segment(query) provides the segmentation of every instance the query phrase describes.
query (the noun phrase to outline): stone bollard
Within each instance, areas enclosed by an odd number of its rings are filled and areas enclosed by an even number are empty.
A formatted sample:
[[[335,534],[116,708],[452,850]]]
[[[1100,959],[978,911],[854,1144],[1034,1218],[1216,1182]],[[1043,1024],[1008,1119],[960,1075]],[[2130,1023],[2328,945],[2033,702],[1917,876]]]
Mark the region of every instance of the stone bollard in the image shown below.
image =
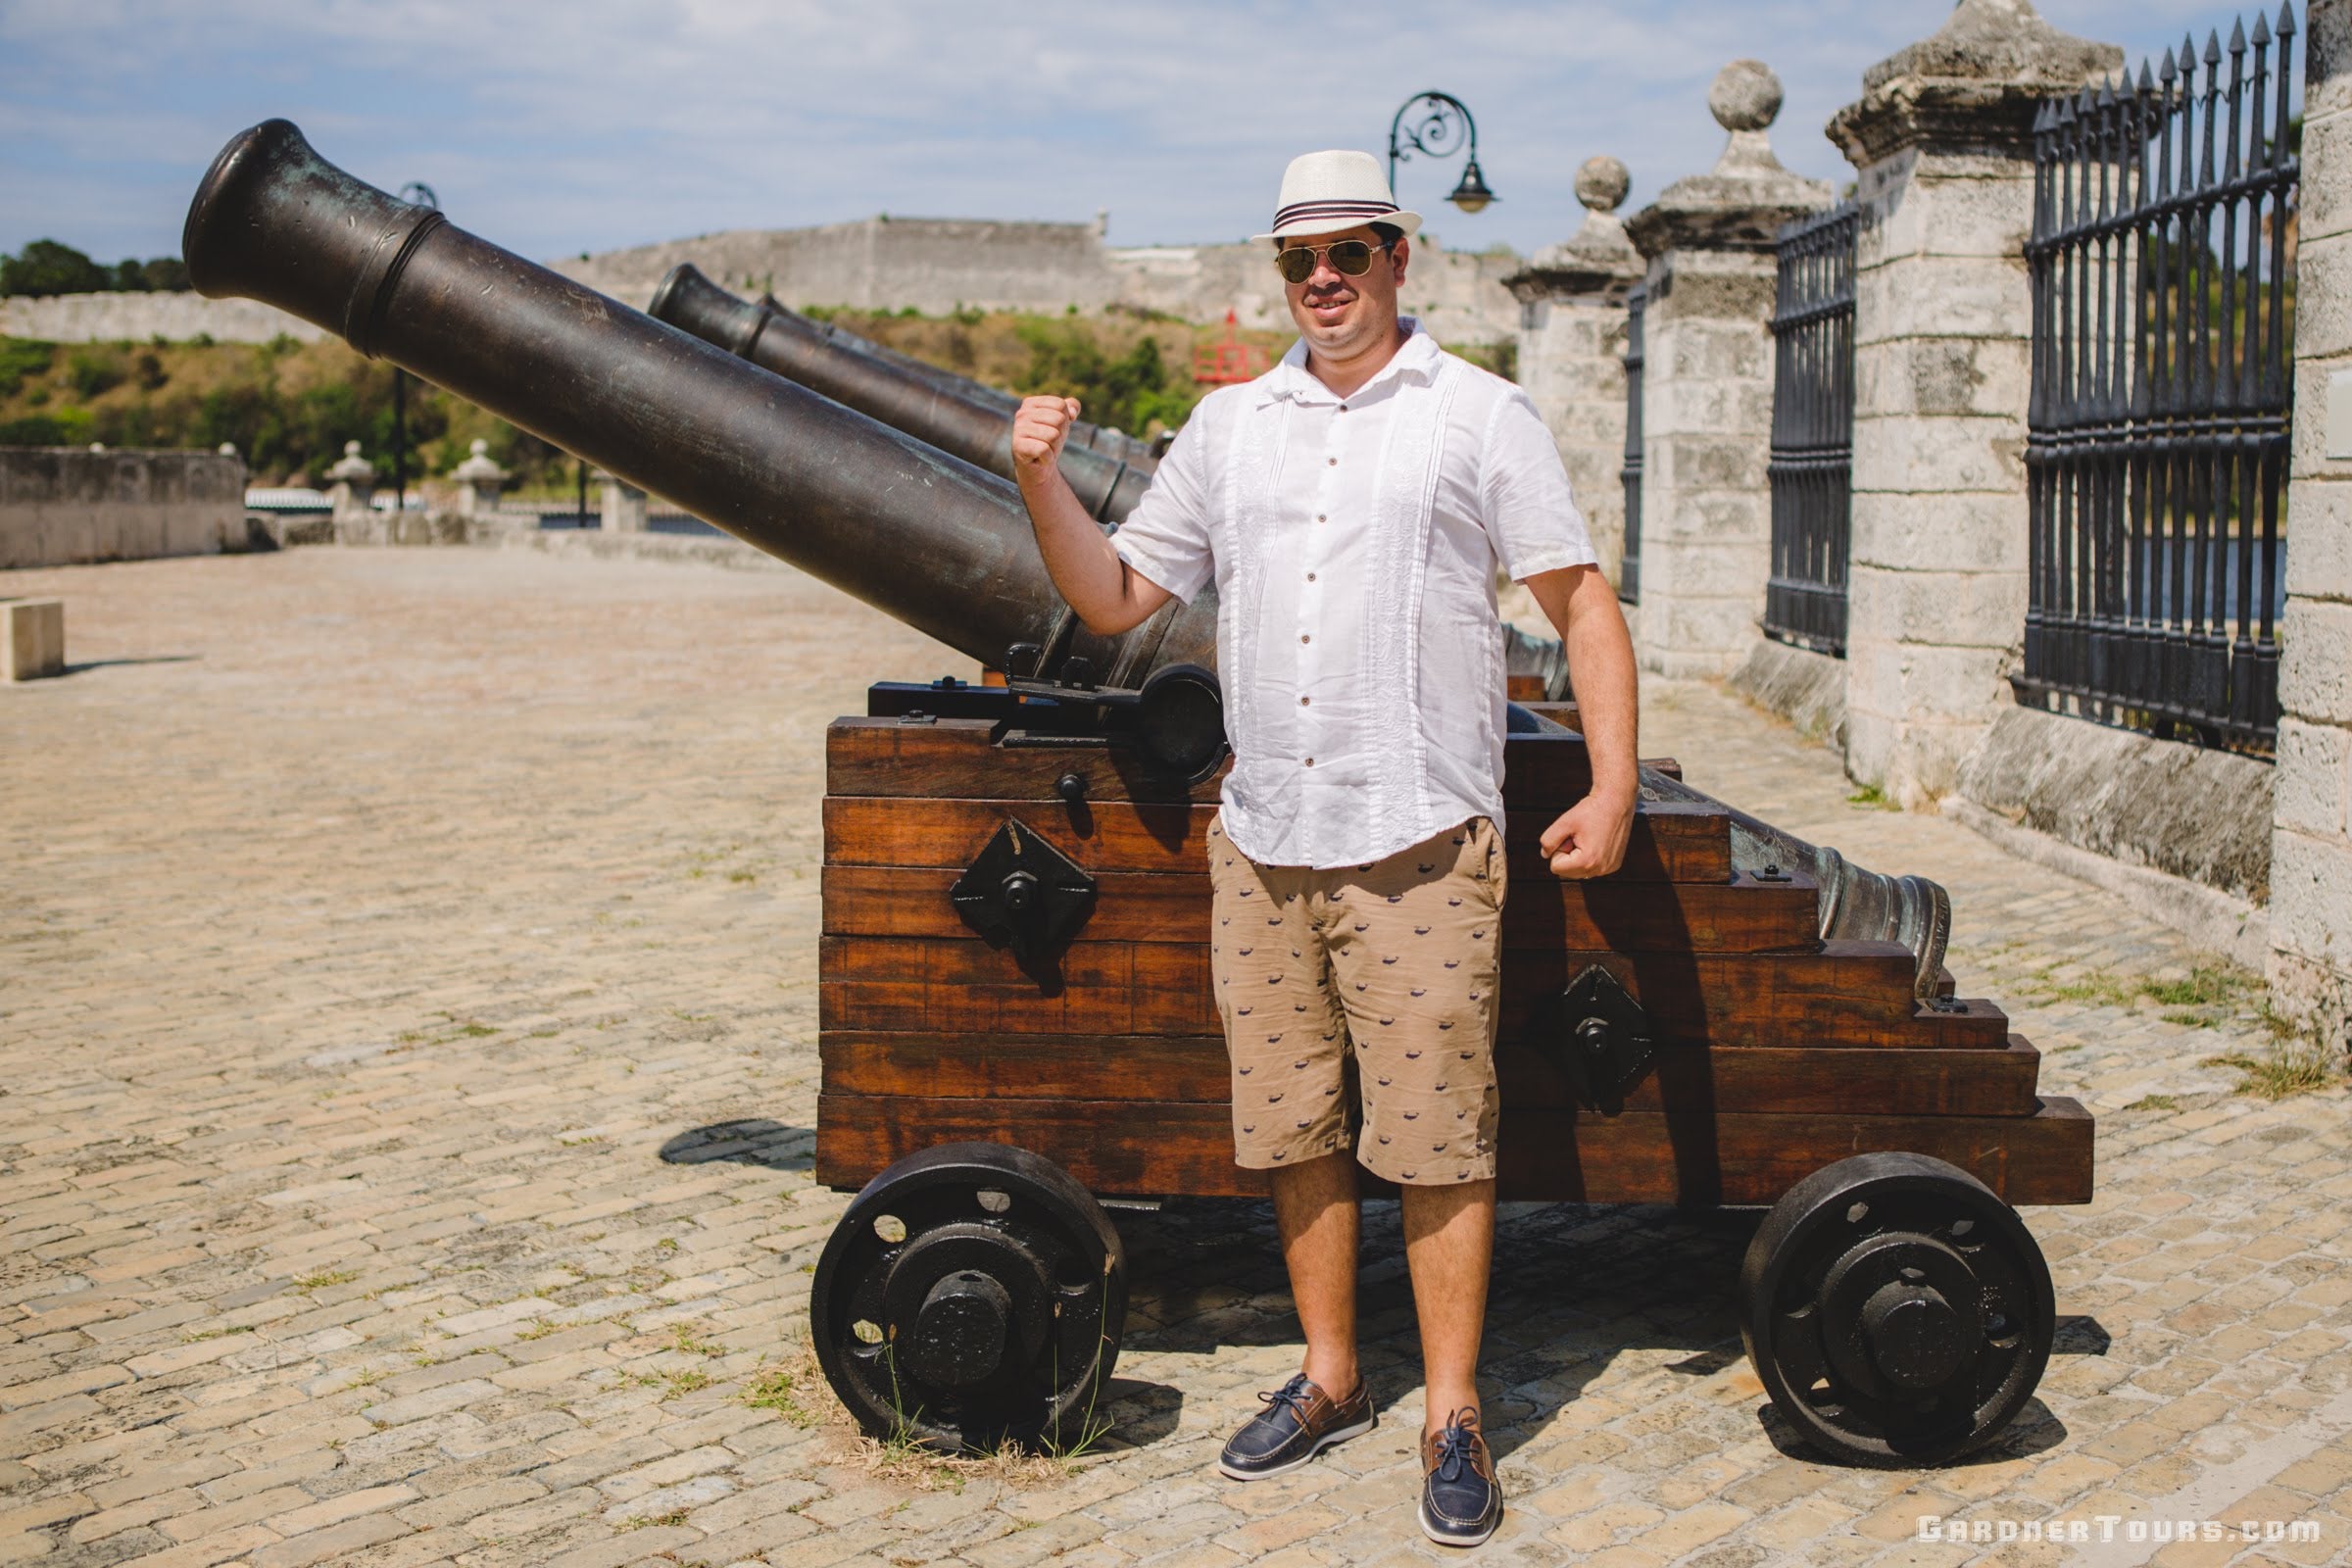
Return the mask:
[[[2352,188],[2352,0],[2312,0],[2304,18],[2305,118],[2302,153],[2295,380],[2290,469],[2292,535],[2287,551],[2271,881],[2271,998],[2278,1011],[2311,1024],[2340,1052],[2352,1030],[2352,202],[2343,194]]]
[[[0,637],[0,677],[12,682],[62,675],[66,664],[63,601],[52,600],[36,601],[21,600],[0,603],[0,620],[4,620],[5,637]]]
[[[1951,790],[1959,763],[2007,699],[2005,677],[2022,640],[2027,606],[2028,504],[2024,463],[2033,307],[2023,247],[2033,219],[2033,117],[2043,98],[2077,90],[2121,65],[2122,50],[2058,32],[2025,0],[1963,0],[1940,30],[1868,70],[1861,98],[1837,113],[1825,131],[1859,169],[1855,319],[1855,391],[1846,675],[1847,770],[1908,808]]]
[[[648,501],[646,492],[631,485],[612,474],[600,469],[593,474],[600,485],[600,527],[607,533],[643,533],[647,531]]]
[[[487,440],[477,438],[470,443],[469,456],[452,473],[460,488],[456,498],[458,514],[469,518],[488,518],[497,512],[502,489],[508,472],[487,455]]]
[[[1831,206],[1831,187],[1784,169],[1766,136],[1782,106],[1782,83],[1762,62],[1741,59],[1725,67],[1709,88],[1709,109],[1729,137],[1713,171],[1677,180],[1625,224],[1633,244],[1646,260],[1642,417],[1643,488],[1640,524],[1641,595],[1632,618],[1641,666],[1675,677],[1730,674],[1755,641],[1770,568],[1770,507],[1767,474],[1772,424],[1774,355],[1768,327],[1776,292],[1775,235],[1781,224]]]
[[[374,467],[361,454],[360,442],[353,440],[345,443],[343,458],[327,470],[326,476],[330,481],[329,495],[334,518],[339,523],[346,520],[373,520],[370,503],[374,488]]]
[[[1525,268],[1501,280],[1521,303],[1517,379],[1552,432],[1604,572],[1612,582],[1620,581],[1624,537],[1624,499],[1620,476],[1626,429],[1626,297],[1643,275],[1643,264],[1615,215],[1630,185],[1628,171],[1615,157],[1590,158],[1578,171],[1575,190],[1586,211],[1582,226],[1568,239],[1538,252]]]

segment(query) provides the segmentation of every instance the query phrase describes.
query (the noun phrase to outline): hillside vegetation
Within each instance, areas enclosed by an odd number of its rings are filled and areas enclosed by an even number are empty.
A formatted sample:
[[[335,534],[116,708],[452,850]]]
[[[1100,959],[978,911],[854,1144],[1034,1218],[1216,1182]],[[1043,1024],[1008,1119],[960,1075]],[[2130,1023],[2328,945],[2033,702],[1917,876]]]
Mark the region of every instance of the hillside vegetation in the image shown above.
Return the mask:
[[[237,447],[258,483],[318,481],[351,439],[383,468],[392,437],[392,368],[332,340],[305,345],[285,336],[266,345],[166,342],[60,345],[0,337],[0,445]],[[1215,341],[1225,329],[1118,315],[1091,318],[966,312],[939,318],[841,312],[831,318],[887,346],[1011,392],[1077,396],[1088,418],[1142,434],[1180,424],[1205,389],[1191,380],[1194,347]],[[564,454],[461,399],[412,379],[406,401],[413,472],[446,474],[480,437],[526,492],[567,489],[571,463]],[[1269,360],[1289,345],[1290,333],[1243,333]]]

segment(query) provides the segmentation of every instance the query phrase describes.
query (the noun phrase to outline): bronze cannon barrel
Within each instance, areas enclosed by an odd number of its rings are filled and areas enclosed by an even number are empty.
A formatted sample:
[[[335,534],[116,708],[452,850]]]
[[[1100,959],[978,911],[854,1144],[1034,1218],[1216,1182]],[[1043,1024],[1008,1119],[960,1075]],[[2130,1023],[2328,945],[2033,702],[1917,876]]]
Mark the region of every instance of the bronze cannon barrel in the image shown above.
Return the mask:
[[[886,349],[843,328],[797,314],[766,296],[756,303],[735,296],[688,263],[673,268],[654,294],[648,313],[704,340],[1001,476],[1012,478],[1008,424],[1019,400],[973,380]],[[1122,521],[1148,486],[1157,463],[1139,442],[1112,429],[1076,425],[1058,466],[1082,503],[1101,521]],[[1510,675],[1535,677],[1547,697],[1565,698],[1570,689],[1564,651],[1557,641],[1503,626],[1505,668]]]
[[[438,212],[405,203],[323,161],[291,122],[273,119],[233,137],[214,162],[188,210],[182,253],[199,293],[258,299],[338,334],[366,356],[387,359],[843,590],[975,660],[997,664],[1014,643],[1039,646],[1045,668],[1080,657],[1104,683],[1131,688],[1169,663],[1215,667],[1216,602],[1213,588],[1115,638],[1097,638],[1077,623],[1047,573],[1017,493],[1010,482],[454,226]],[[1824,936],[1901,941],[1915,953],[1923,995],[1937,975],[1948,926],[1948,901],[1932,881],[1873,873],[1754,818],[1735,812],[1735,863],[1803,871],[1819,883]],[[1644,768],[1642,789],[1651,799],[1712,799]],[[1560,646],[1520,637],[1515,654],[1532,648],[1564,677]]]
[[[690,264],[680,264],[665,276],[648,307],[649,315],[1004,478],[1014,477],[1009,436],[1016,399],[928,366],[918,370],[901,356],[882,357],[879,346],[785,308],[772,300],[745,301],[714,283]],[[1154,462],[1130,460],[1091,446],[1096,429],[1072,430],[1060,463],[1061,472],[1088,511],[1100,520],[1122,520],[1148,487]]]
[[[986,664],[1001,664],[1010,644],[1037,644],[1053,660],[1079,655],[1103,681],[1130,685],[1163,662],[1214,663],[1214,594],[1168,608],[1118,639],[1098,639],[1078,625],[1050,581],[1014,487],[993,475],[456,227],[436,212],[402,202],[322,160],[289,122],[271,120],[233,138],[212,165],[189,210],[182,250],[198,292],[256,298],[339,334],[367,356],[388,359],[844,590]]]

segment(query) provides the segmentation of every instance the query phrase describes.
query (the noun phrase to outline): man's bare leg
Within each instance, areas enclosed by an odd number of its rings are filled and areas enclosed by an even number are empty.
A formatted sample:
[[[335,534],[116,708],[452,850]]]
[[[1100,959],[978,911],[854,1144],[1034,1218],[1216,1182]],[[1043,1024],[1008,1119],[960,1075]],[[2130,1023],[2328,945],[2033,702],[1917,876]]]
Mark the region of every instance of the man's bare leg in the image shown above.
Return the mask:
[[[1295,1301],[1306,1343],[1302,1372],[1334,1401],[1345,1399],[1357,1386],[1356,1280],[1360,1216],[1353,1152],[1343,1150],[1292,1167],[1272,1171],[1274,1206]]]
[[[1427,1398],[1425,1437],[1436,1432],[1455,1409],[1480,1409],[1476,1376],[1492,1258],[1496,1188],[1494,1179],[1444,1186],[1401,1185],[1401,1220],[1422,1343]]]

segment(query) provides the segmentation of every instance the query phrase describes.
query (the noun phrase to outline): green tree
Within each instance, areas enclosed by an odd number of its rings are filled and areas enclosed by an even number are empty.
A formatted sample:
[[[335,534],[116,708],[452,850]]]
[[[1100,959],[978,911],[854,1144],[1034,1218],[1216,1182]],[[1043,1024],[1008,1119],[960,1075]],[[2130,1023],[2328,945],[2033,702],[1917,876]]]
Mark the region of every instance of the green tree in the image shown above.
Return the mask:
[[[82,253],[49,238],[30,242],[16,256],[0,256],[0,295],[40,296],[108,290],[112,280],[107,270]]]

